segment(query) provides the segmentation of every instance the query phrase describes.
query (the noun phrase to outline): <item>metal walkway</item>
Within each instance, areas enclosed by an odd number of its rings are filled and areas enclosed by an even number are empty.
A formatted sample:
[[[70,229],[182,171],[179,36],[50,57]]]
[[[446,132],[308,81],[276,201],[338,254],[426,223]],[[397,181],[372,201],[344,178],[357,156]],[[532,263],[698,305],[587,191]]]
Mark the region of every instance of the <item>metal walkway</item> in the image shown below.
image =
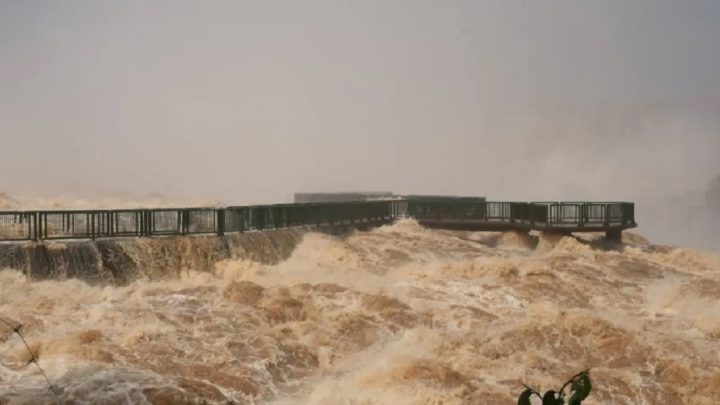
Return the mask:
[[[625,202],[537,202],[533,203],[515,202],[487,202],[480,204],[455,203],[450,205],[428,201],[418,201],[410,204],[408,215],[415,218],[424,226],[434,228],[477,231],[506,231],[510,230],[527,231],[533,230],[568,233],[577,232],[604,232],[611,239],[620,240],[622,231],[638,226],[634,218],[634,204]]]
[[[634,217],[634,204],[625,202],[489,202],[482,198],[443,198],[423,196],[410,197],[387,200],[328,203],[307,203],[215,208],[178,208],[119,210],[6,211],[0,211],[0,241],[35,241],[69,239],[87,239],[129,237],[175,236],[201,234],[223,235],[227,233],[296,227],[350,226],[359,228],[388,223],[400,218],[416,218],[424,227],[479,231],[533,230],[559,232],[605,232],[610,239],[620,240],[622,231],[637,226]]]

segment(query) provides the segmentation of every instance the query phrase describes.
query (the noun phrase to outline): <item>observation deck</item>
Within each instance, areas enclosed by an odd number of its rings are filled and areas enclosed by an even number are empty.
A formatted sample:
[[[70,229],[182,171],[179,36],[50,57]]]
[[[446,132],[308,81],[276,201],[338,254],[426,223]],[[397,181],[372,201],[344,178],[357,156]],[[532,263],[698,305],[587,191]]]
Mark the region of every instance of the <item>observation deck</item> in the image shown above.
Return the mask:
[[[223,235],[227,233],[298,227],[351,227],[362,228],[390,223],[400,218],[414,218],[425,227],[455,230],[484,231],[531,230],[569,233],[574,232],[604,232],[609,239],[621,241],[623,230],[636,227],[633,202],[490,202],[481,197],[406,196],[383,200],[342,202],[302,203],[248,206],[147,209],[97,210],[9,211],[0,211],[0,241],[6,242],[133,237],[175,236],[205,234]]]

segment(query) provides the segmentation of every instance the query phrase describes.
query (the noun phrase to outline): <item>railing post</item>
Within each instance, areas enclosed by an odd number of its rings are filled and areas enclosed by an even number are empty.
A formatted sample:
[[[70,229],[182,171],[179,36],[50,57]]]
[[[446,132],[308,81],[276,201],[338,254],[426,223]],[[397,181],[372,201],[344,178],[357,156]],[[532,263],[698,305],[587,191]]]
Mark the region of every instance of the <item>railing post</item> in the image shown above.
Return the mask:
[[[535,205],[531,204],[533,203],[528,203],[527,205],[528,219],[530,225],[533,226],[535,221],[534,222],[535,212]]]
[[[145,236],[149,236],[150,234],[150,211],[146,210],[143,210],[141,216],[142,214],[142,235]]]
[[[141,213],[143,211],[138,211],[136,210],[132,212],[132,213],[135,220],[134,222],[135,226],[135,236],[142,236],[142,221],[143,221]]]
[[[218,208],[216,211],[217,216],[216,214],[217,219],[216,224],[217,232],[218,236],[224,236],[225,230],[225,209],[223,208]]]
[[[151,221],[152,223],[151,214],[151,210],[142,210],[140,213],[141,223],[140,232],[142,236],[151,236]]]
[[[33,218],[33,231],[32,240],[37,241],[35,242],[39,241],[41,235],[40,226],[40,216],[39,212],[35,212],[32,214]]]
[[[610,222],[610,204],[604,204],[604,212],[603,223],[604,227],[608,227]]]

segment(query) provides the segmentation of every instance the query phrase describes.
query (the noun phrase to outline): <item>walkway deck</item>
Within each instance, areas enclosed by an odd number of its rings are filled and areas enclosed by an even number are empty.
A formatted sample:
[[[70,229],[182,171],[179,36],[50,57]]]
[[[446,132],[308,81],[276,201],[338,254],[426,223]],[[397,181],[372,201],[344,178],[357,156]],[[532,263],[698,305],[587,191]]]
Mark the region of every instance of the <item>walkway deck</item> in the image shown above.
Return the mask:
[[[400,218],[416,218],[423,227],[480,231],[532,230],[560,232],[605,232],[608,237],[620,241],[622,230],[637,227],[634,217],[634,204],[625,202],[489,202],[482,199],[465,198],[461,199],[442,198],[408,197],[401,199],[331,203],[308,203],[216,208],[178,208],[119,210],[12,211],[0,212],[0,240],[5,242],[130,237],[140,237],[206,234],[223,235],[230,232],[242,232],[303,226],[308,227],[351,226],[359,228],[391,222]]]

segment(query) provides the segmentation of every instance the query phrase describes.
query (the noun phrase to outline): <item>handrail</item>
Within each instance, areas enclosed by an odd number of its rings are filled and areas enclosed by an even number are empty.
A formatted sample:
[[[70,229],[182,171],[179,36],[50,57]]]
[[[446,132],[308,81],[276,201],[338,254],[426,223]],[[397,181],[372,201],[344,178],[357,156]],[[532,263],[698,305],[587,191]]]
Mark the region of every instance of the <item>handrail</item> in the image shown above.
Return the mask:
[[[443,221],[495,225],[500,224],[519,229],[568,229],[597,231],[607,229],[628,228],[636,226],[634,215],[634,204],[627,202],[495,202],[477,198],[440,199],[411,197],[412,198],[348,202],[300,203],[242,206],[174,208],[17,211],[0,211],[0,241],[46,240],[208,234],[224,235],[225,233],[304,226],[314,227],[331,226],[357,226],[365,224],[387,223],[402,217],[412,217],[423,223],[433,223],[442,225]]]

